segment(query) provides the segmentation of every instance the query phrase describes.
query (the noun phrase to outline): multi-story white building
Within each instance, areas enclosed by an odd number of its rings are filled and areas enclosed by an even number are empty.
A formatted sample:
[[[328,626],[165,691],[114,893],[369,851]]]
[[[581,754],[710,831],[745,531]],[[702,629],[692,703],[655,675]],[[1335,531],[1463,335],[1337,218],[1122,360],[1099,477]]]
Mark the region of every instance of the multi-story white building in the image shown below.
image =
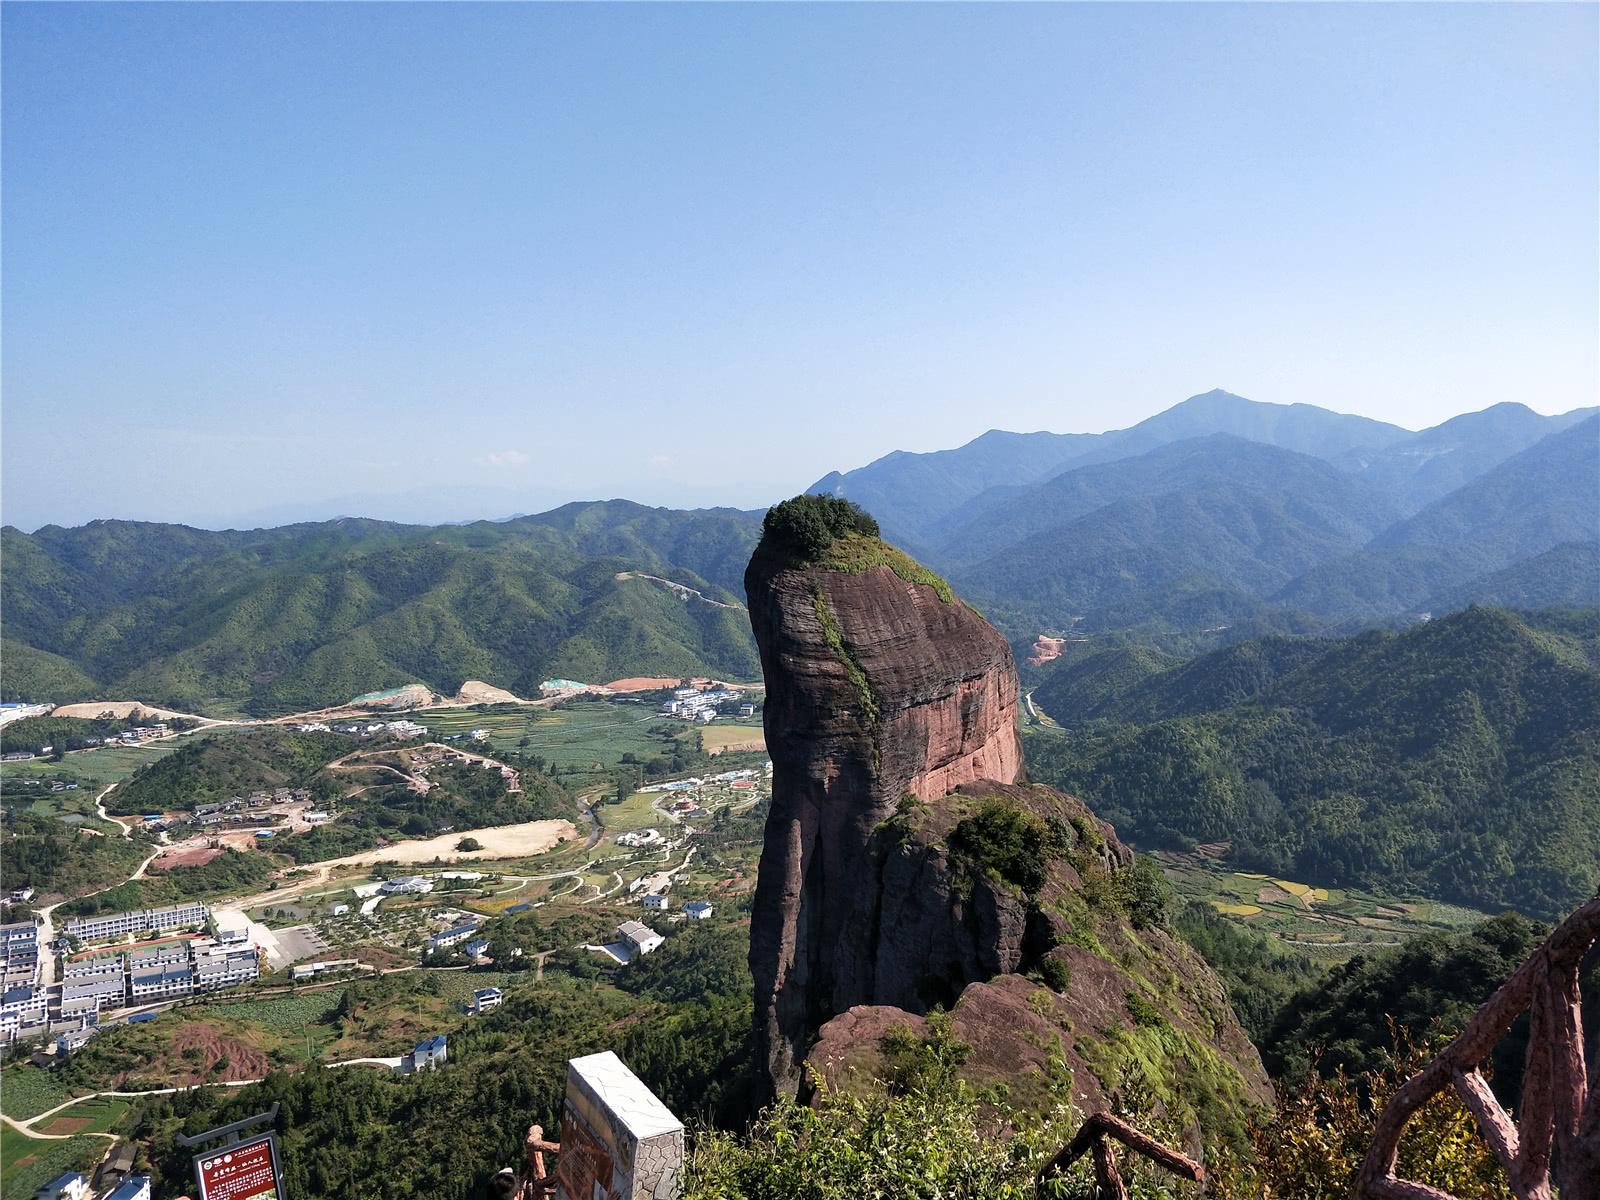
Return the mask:
[[[685,904],[683,912],[691,920],[700,920],[709,919],[713,913],[713,907],[709,902],[696,900]]]
[[[34,1196],[35,1200],[88,1200],[91,1194],[89,1178],[81,1173],[73,1172],[59,1176],[36,1189]]]
[[[442,1035],[417,1043],[412,1052],[403,1058],[403,1069],[410,1071],[418,1071],[435,1069],[447,1060],[447,1039]]]
[[[238,947],[218,945],[195,945],[194,950],[194,987],[197,992],[208,992],[237,986],[257,980],[260,976],[259,956],[253,947]]]
[[[128,976],[128,999],[131,1004],[189,995],[194,992],[195,973],[191,965],[160,967]]]
[[[151,1178],[145,1175],[130,1175],[107,1196],[104,1200],[151,1200]]]
[[[666,911],[670,905],[669,897],[663,893],[650,893],[643,897],[641,903],[646,910],[657,911]]]
[[[5,987],[36,983],[39,975],[39,950],[37,926],[31,921],[0,925],[0,976]]]
[[[27,985],[7,989],[0,997],[0,1034],[8,1039],[44,1028],[48,1023],[48,998],[45,989]]]
[[[489,1011],[500,1006],[503,1000],[502,989],[490,987],[476,990],[473,995],[472,1012],[479,1014]]]
[[[76,1020],[105,1009],[121,1007],[126,999],[126,974],[120,961],[114,962],[114,969],[76,977],[63,981],[61,1000],[61,1013],[63,1020]]]
[[[448,948],[464,942],[477,931],[479,923],[476,919],[432,935],[428,939],[427,948],[429,952]]]
[[[64,933],[84,941],[91,941],[122,937],[150,930],[161,931],[203,926],[207,918],[206,906],[198,901],[191,901],[161,908],[141,910],[70,919],[63,926]]]

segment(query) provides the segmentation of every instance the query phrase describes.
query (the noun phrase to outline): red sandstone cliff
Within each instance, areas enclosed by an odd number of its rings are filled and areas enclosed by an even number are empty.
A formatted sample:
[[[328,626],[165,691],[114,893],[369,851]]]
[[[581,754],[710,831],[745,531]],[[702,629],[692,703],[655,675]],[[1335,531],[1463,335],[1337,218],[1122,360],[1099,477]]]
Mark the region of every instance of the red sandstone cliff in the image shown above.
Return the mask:
[[[1221,1064],[1233,1099],[1260,1101],[1269,1091],[1259,1061],[1228,1008],[1222,986],[1192,951],[1158,929],[1132,933],[1124,913],[1098,898],[1116,894],[1133,856],[1080,802],[1044,787],[1024,786],[1016,717],[1019,688],[1008,644],[986,621],[899,552],[852,534],[845,552],[821,556],[844,569],[799,564],[763,544],[746,571],[746,590],[767,686],[764,730],[775,773],[751,929],[759,1093],[795,1094],[807,1064],[827,1074],[874,1059],[882,1029],[940,1007],[954,1010],[957,1036],[975,1046],[972,1075],[1017,1085],[1050,1069],[1050,1044],[1076,1075],[1075,1098],[1094,1103],[1117,1085],[1094,1074],[1118,1070],[1117,1038],[1138,1039],[1127,996],[1148,993],[1168,1023],[1170,1043],[1193,1048],[1197,1073]],[[959,823],[995,807],[1052,833],[1043,873],[1026,887],[960,852]],[[1056,994],[1023,977],[1049,957],[1076,981]]]
[[[854,575],[815,567],[798,568],[759,550],[746,573],[746,589],[767,685],[764,732],[774,767],[773,796],[755,898],[751,958],[756,984],[758,1050],[776,1090],[794,1091],[800,1060],[821,1021],[858,1003],[914,1004],[901,983],[877,979],[881,939],[880,852],[872,834],[906,795],[930,801],[960,784],[987,778],[1011,782],[1021,773],[1021,754],[1015,726],[1018,687],[1009,646],[982,618],[957,600],[942,600],[931,585],[909,582],[884,565]]]

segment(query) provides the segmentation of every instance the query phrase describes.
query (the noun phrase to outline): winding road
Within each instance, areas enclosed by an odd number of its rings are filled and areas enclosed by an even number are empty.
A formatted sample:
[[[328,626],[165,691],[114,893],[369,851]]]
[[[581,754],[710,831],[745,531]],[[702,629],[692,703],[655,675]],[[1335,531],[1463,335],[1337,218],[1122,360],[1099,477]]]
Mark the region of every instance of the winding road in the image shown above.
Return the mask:
[[[77,1096],[22,1121],[0,1113],[0,1121],[30,1138],[42,1140],[69,1140],[74,1137],[87,1136],[100,1137],[116,1142],[121,1135],[103,1132],[89,1131],[61,1134],[52,1134],[37,1131],[32,1127],[41,1122],[46,1122],[68,1109],[86,1101],[101,1098],[137,1098],[160,1095],[169,1095],[211,1087],[245,1087],[261,1082],[265,1077],[240,1080],[217,1081],[178,1087],[132,1091],[104,1090]],[[382,1067],[391,1070],[401,1069],[403,1059],[399,1057],[386,1058],[362,1057],[323,1064],[329,1068],[361,1065]]]

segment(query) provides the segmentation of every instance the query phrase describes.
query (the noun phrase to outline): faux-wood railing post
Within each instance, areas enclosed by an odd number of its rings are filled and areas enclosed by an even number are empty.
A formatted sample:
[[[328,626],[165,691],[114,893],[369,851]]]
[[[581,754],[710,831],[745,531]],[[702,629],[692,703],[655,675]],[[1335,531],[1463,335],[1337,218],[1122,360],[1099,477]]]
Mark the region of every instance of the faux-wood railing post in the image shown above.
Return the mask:
[[[1197,1183],[1204,1181],[1205,1173],[1201,1165],[1154,1140],[1128,1124],[1104,1112],[1097,1112],[1086,1119],[1072,1140],[1041,1168],[1036,1181],[1041,1186],[1047,1179],[1062,1172],[1085,1153],[1092,1153],[1097,1187],[1097,1200],[1128,1200],[1128,1193],[1117,1163],[1112,1143],[1113,1139],[1170,1171]]]
[[[1600,897],[1575,910],[1479,1009],[1463,1030],[1439,1055],[1398,1089],[1380,1115],[1354,1190],[1355,1200],[1457,1200],[1447,1192],[1395,1176],[1396,1156],[1406,1123],[1432,1096],[1454,1086],[1506,1174],[1517,1200],[1551,1200],[1553,1183],[1562,1200],[1600,1200],[1600,1069],[1594,1079],[1586,1072],[1579,972],[1583,958],[1600,937]],[[1497,1101],[1478,1069],[1523,1010],[1530,1012],[1530,1034],[1525,1060],[1520,1117],[1515,1123]]]

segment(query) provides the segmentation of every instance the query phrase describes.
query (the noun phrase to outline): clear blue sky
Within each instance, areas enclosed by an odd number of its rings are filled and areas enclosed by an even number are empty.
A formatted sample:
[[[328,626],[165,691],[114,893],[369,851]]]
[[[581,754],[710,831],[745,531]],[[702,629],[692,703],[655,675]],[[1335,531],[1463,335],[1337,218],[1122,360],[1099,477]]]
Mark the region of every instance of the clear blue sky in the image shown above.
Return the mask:
[[[1118,428],[1213,386],[1262,400],[1311,402],[1419,427],[1506,399],[1552,413],[1594,401],[1597,384],[1597,11],[1596,5],[573,6],[475,5],[84,5],[4,5],[4,520],[24,527],[110,515],[211,523],[339,512],[446,518],[536,510],[566,499],[626,495],[652,503],[758,505],[890,450],[954,446],[991,427],[1069,431]]]

